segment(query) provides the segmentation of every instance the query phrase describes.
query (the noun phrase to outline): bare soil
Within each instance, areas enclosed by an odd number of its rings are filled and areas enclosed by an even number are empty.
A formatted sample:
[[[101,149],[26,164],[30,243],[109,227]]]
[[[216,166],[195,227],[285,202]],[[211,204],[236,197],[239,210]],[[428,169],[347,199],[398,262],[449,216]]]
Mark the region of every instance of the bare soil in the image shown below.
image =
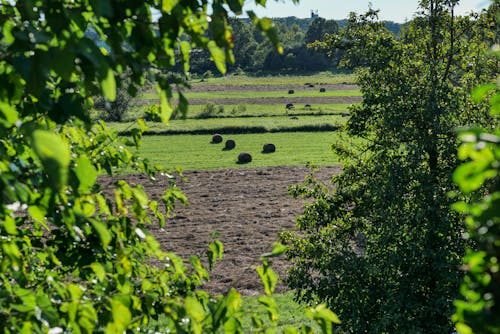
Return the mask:
[[[296,92],[305,91],[319,91],[320,88],[324,88],[328,91],[337,90],[353,90],[358,89],[358,86],[350,84],[315,84],[313,88],[306,85],[268,85],[264,84],[260,85],[220,85],[198,84],[191,87],[190,91],[197,92],[244,92],[248,91],[257,92],[256,96],[251,98],[190,98],[188,102],[192,105],[202,105],[208,103],[232,105],[243,104],[259,104],[266,105],[294,103],[295,104],[325,104],[348,103],[358,103],[362,101],[362,97],[358,96],[336,96],[296,97],[292,94],[288,94],[288,90],[292,89]],[[283,91],[284,97],[259,97],[258,92],[264,91]],[[154,103],[158,103],[159,99],[140,99],[137,104],[146,105]],[[173,98],[172,103],[177,103],[177,99]]]
[[[277,241],[277,233],[286,230],[295,229],[295,218],[303,212],[304,200],[291,198],[287,192],[288,187],[302,182],[309,171],[304,167],[290,167],[286,166],[245,169],[222,169],[210,171],[192,171],[183,173],[187,180],[178,182],[178,185],[188,197],[190,205],[176,207],[176,216],[169,220],[165,229],[154,226],[150,228],[165,251],[172,251],[186,259],[191,255],[198,255],[204,259],[208,244],[216,238],[223,241],[225,248],[224,258],[217,263],[205,288],[214,293],[224,293],[232,287],[245,295],[253,295],[262,293],[262,285],[254,268],[261,263],[257,260],[261,254],[271,251],[273,243]],[[152,184],[145,175],[130,175],[123,177],[132,184],[142,183],[151,199],[159,199],[169,182],[165,179]],[[315,174],[317,178],[325,182],[341,170],[340,166],[320,167]],[[284,258],[278,258],[273,261],[273,268],[283,279],[289,266]],[[106,188],[112,183],[112,179],[103,180],[103,184]],[[287,288],[280,282],[276,291],[283,291]],[[213,232],[219,234],[215,238]]]

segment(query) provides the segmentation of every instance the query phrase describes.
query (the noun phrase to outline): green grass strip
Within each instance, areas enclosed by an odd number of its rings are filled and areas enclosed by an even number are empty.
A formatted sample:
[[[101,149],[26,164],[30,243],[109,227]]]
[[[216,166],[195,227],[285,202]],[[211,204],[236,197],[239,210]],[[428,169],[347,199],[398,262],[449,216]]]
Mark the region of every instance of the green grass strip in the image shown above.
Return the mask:
[[[168,168],[180,167],[185,170],[197,170],[208,169],[277,166],[303,166],[310,162],[319,166],[339,164],[339,160],[331,150],[331,144],[339,140],[341,135],[337,132],[288,132],[282,133],[248,134],[224,135],[222,144],[211,144],[212,135],[180,135],[158,136],[145,136],[139,153],[150,161]],[[245,164],[236,164],[237,158],[240,152],[249,152],[253,158],[252,162]],[[266,154],[262,153],[262,148],[265,143],[273,143],[276,147],[276,152]],[[224,142],[229,139],[233,139],[236,143],[236,148],[232,150],[224,150]]]
[[[225,133],[251,133],[303,131],[323,131],[334,130],[346,123],[348,118],[340,115],[323,115],[319,116],[302,116],[295,118],[286,116],[276,117],[257,117],[235,118],[220,118],[198,119],[172,120],[167,124],[148,122],[147,124],[149,128],[146,133],[151,135],[156,134],[202,134]],[[109,123],[109,126],[123,135],[130,134],[131,129],[135,127],[134,123],[126,122],[128,123]]]

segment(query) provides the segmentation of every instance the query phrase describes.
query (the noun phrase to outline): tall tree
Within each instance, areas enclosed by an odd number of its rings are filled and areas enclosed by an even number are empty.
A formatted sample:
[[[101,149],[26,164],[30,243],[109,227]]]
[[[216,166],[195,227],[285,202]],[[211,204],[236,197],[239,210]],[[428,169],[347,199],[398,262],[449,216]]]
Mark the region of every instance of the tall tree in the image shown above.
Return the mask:
[[[306,31],[305,40],[306,43],[311,43],[317,40],[322,40],[325,34],[333,34],[338,32],[338,26],[335,20],[327,20],[320,17],[316,17],[311,23]]]
[[[296,289],[298,298],[307,301],[318,299],[325,301],[342,316],[344,331],[358,333],[446,333],[452,331],[451,316],[461,277],[460,264],[465,246],[462,236],[463,228],[459,215],[450,209],[451,200],[447,194],[455,189],[451,179],[452,172],[457,165],[455,126],[480,123],[487,127],[492,121],[483,105],[473,104],[468,93],[473,85],[497,73],[496,61],[491,58],[477,58],[473,51],[489,47],[483,36],[484,30],[474,28],[490,20],[485,13],[479,21],[454,16],[455,1],[430,0],[419,2],[423,13],[412,21],[399,41],[376,20],[377,12],[371,10],[365,15],[352,15],[348,27],[337,36],[329,36],[321,45],[329,52],[347,48],[344,61],[358,66],[358,83],[363,94],[363,103],[352,108],[347,130],[350,135],[361,138],[358,151],[338,144],[335,151],[348,157],[342,173],[334,177],[335,190],[320,185],[313,179],[294,189],[295,195],[316,198],[297,222],[301,233],[282,233],[282,240],[290,245],[288,255],[293,265],[288,280],[289,286]],[[487,33],[494,31],[490,25]]]

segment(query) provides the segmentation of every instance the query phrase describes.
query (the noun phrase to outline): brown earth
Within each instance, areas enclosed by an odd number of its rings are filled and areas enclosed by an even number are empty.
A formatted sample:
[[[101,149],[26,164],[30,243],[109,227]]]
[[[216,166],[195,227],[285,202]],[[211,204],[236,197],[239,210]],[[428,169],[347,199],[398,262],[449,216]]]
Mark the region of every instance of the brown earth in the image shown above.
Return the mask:
[[[208,244],[214,239],[213,233],[217,231],[217,238],[224,243],[225,251],[223,260],[219,261],[211,274],[211,280],[205,287],[213,293],[223,293],[233,287],[245,295],[253,295],[262,293],[262,285],[254,268],[259,264],[258,255],[271,251],[273,242],[277,242],[277,234],[282,231],[295,228],[295,217],[303,212],[304,200],[291,198],[287,193],[288,186],[302,182],[309,171],[304,167],[266,167],[249,169],[222,169],[211,171],[193,171],[183,173],[188,181],[179,181],[178,185],[188,197],[190,205],[176,207],[176,216],[169,220],[165,229],[151,226],[151,231],[157,238],[165,251],[172,251],[186,259],[191,255],[198,255],[204,259]],[[149,182],[145,175],[131,175],[124,178],[132,184],[142,184],[152,199],[159,199],[167,187],[169,181],[165,178],[154,183]],[[332,175],[340,171],[340,166],[320,167],[315,176],[326,183]],[[273,268],[282,278],[286,273],[288,265],[284,258],[273,259]],[[108,179],[103,181],[104,186],[108,188],[112,181]],[[284,284],[279,283],[277,291],[285,290]]]
[[[294,103],[295,104],[325,104],[348,103],[358,103],[362,101],[362,97],[356,96],[334,96],[300,97],[296,97],[292,95],[288,95],[288,91],[292,89],[297,92],[304,91],[316,91],[320,88],[324,88],[328,91],[337,90],[354,90],[360,88],[352,84],[315,84],[313,88],[306,85],[268,85],[264,84],[260,85],[223,85],[195,84],[189,90],[193,92],[244,92],[251,91],[256,93],[266,91],[283,91],[284,97],[259,97],[257,93],[255,97],[249,98],[190,98],[188,102],[192,105],[202,105],[209,103],[229,105],[246,104],[263,104],[265,105]],[[140,99],[137,104],[144,105],[158,103],[160,99]],[[177,103],[177,99],[171,99],[173,104]]]
[[[192,98],[188,99],[190,105],[202,105],[209,103],[224,105],[253,104],[266,105],[270,105],[281,104],[286,105],[287,103],[302,104],[339,104],[358,103],[362,101],[362,97],[358,96],[349,96],[301,97],[294,97],[292,95],[285,97],[267,97],[241,98]],[[159,103],[159,99],[142,99],[137,101],[137,104],[142,105],[147,105]],[[172,99],[170,103],[177,104],[177,99]]]

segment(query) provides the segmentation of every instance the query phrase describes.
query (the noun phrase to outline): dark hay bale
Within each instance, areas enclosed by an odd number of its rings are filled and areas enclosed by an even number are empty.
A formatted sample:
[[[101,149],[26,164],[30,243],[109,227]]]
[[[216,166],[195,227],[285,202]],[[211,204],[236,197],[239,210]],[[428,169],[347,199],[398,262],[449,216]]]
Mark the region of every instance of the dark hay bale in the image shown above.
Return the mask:
[[[313,85],[315,84],[309,84],[308,87],[312,87],[311,88],[316,86]]]
[[[262,153],[271,153],[275,152],[276,148],[274,144],[270,143],[265,143],[267,144],[264,144],[263,148]]]
[[[238,163],[241,164],[248,163],[252,161],[252,157],[249,153],[243,152],[244,153],[240,153],[238,157]]]
[[[288,94],[294,94],[294,90],[292,89],[288,91]]]
[[[286,109],[289,110],[294,108],[294,104],[293,103],[289,103],[287,104],[286,105]]]
[[[320,92],[326,92],[326,89],[324,88],[320,88]]]
[[[219,134],[215,134],[212,136],[212,140],[211,143],[217,144],[222,142],[223,139],[221,135]]]
[[[234,140],[229,139],[229,140],[226,141],[225,144],[224,150],[230,150],[234,149],[236,145]]]

